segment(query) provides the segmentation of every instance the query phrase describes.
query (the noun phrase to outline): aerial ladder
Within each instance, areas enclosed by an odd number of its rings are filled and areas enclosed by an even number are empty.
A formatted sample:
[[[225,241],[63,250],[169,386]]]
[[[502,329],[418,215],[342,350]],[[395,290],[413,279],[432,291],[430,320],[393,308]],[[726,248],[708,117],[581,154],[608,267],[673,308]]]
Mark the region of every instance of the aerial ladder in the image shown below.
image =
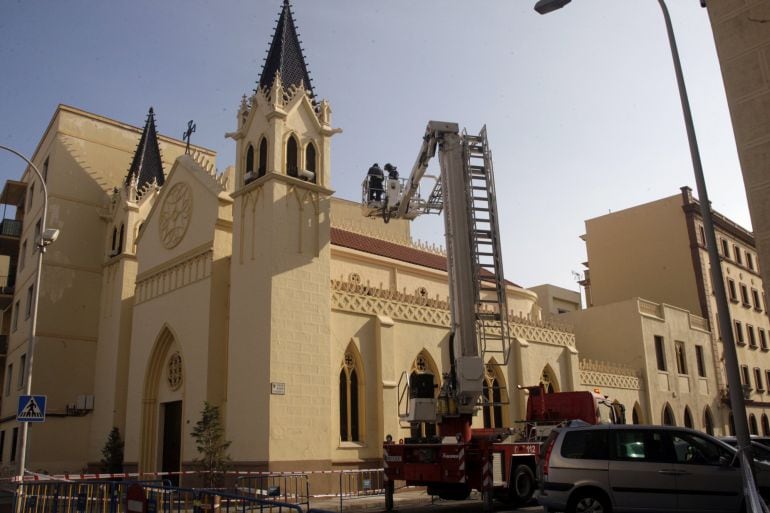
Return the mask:
[[[418,155],[408,179],[373,180],[369,175],[364,181],[362,205],[365,216],[382,218],[386,223],[391,219],[413,219],[422,214],[444,214],[451,322],[449,348],[451,365],[436,399],[431,375],[402,375],[398,399],[408,395],[406,411],[399,410],[400,418],[414,427],[422,423],[435,423],[439,435],[430,440],[417,436],[416,432],[402,444],[396,444],[389,435],[384,446],[384,461],[386,468],[386,508],[393,509],[393,480],[387,469],[389,463],[404,463],[406,459],[429,458],[417,466],[400,465],[395,476],[410,483],[428,486],[429,492],[448,498],[461,498],[473,488],[481,490],[486,507],[491,505],[491,467],[476,435],[471,430],[472,418],[488,398],[483,397],[485,365],[492,361],[500,366],[508,363],[511,336],[508,320],[506,289],[500,245],[499,222],[492,164],[485,126],[477,136],[460,131],[456,123],[432,121],[428,125]],[[427,175],[428,163],[438,153],[440,168],[439,176]],[[426,199],[420,195],[420,185],[428,177],[436,181]]]

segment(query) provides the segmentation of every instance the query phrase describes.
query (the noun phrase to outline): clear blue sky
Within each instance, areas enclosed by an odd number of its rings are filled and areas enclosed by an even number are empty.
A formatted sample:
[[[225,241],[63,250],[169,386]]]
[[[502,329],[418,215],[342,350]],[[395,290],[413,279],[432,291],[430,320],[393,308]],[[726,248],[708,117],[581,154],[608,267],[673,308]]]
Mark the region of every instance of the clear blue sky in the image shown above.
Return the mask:
[[[372,162],[390,161],[407,173],[415,158],[428,119],[454,121],[474,132],[487,124],[500,197],[506,276],[525,287],[548,282],[577,290],[571,271],[582,271],[584,220],[679,192],[680,185],[695,186],[664,24],[656,0],[575,0],[562,10],[542,17],[533,11],[534,0],[293,0],[293,7],[317,95],[331,101],[334,125],[345,131],[332,140],[333,187],[341,197],[358,201],[361,177]],[[254,89],[282,0],[217,1],[185,0],[106,2],[91,0],[0,2],[0,141],[30,156],[59,102],[140,126],[150,105],[155,107],[159,132],[179,138],[189,118],[198,123],[193,142],[217,150],[220,170],[234,162],[234,144],[223,136],[235,127],[235,114],[241,95]],[[715,208],[749,229],[750,223],[728,110],[707,14],[697,0],[669,0],[690,96],[710,195]],[[441,222],[418,220],[413,231],[416,237],[444,244]],[[18,178],[24,166],[8,154],[0,154],[0,179]]]

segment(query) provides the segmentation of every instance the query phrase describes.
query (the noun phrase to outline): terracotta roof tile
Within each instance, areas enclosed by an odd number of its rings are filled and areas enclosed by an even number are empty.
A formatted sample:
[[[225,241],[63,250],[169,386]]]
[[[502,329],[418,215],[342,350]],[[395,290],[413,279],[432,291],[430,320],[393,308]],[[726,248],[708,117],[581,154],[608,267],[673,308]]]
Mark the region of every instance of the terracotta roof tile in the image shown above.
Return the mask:
[[[447,272],[447,260],[444,256],[386,241],[337,228],[331,228],[331,241],[333,245],[344,247],[376,255]],[[506,280],[507,284],[518,287],[515,283]]]

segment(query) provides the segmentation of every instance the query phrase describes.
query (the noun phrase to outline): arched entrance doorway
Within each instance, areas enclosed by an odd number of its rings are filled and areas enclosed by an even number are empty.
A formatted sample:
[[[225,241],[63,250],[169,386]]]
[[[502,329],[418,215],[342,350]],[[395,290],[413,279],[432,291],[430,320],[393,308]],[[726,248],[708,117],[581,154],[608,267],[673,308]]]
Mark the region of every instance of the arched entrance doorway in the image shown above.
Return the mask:
[[[174,484],[178,484],[183,450],[182,423],[184,408],[184,364],[180,348],[171,330],[166,326],[161,330],[148,360],[145,377],[143,396],[141,446],[139,468],[140,472],[159,472],[169,473],[168,477]]]

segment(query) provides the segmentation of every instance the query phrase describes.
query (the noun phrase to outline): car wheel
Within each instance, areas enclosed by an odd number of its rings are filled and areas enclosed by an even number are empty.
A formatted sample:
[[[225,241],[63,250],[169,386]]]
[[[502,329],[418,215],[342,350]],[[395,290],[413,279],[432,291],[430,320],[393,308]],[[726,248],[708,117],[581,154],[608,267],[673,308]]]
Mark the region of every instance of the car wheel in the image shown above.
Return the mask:
[[[535,477],[530,467],[524,464],[519,464],[513,472],[511,490],[513,498],[520,503],[525,503],[529,501],[534,493],[535,487]]]
[[[571,498],[567,508],[567,513],[611,513],[611,507],[608,500],[604,494],[598,491],[592,490],[582,491],[577,493]]]

